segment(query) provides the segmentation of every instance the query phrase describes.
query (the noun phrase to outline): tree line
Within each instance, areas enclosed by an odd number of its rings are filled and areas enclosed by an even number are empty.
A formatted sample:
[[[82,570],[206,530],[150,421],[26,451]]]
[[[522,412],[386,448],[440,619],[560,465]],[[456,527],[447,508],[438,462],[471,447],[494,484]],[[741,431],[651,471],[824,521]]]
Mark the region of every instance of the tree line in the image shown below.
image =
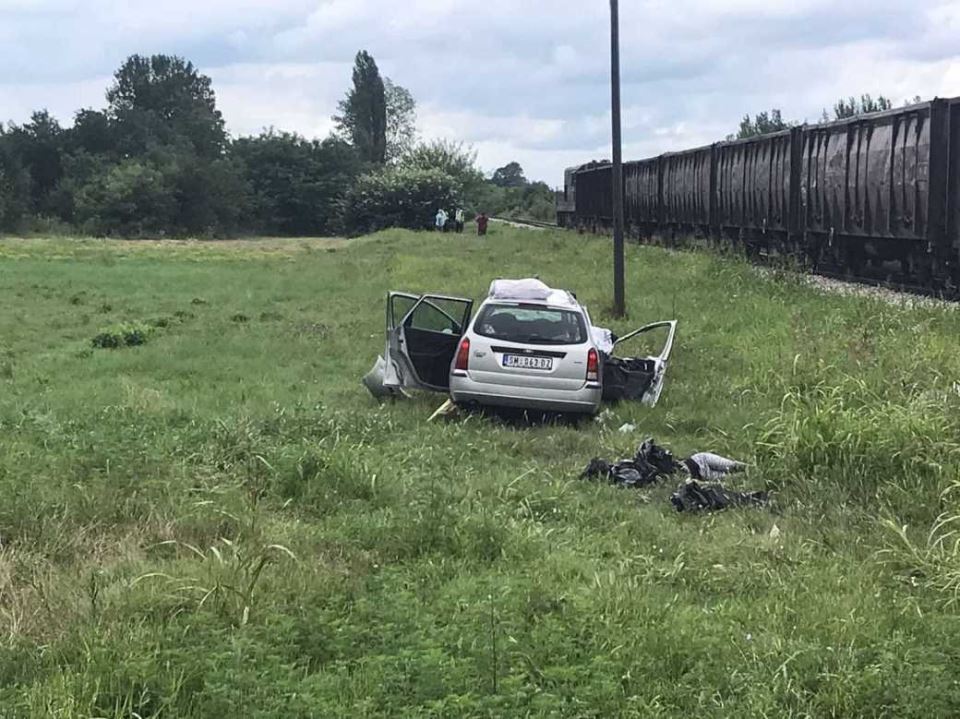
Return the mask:
[[[820,118],[821,123],[833,120],[840,120],[865,114],[893,109],[893,101],[882,95],[875,98],[868,94],[862,94],[859,99],[852,96],[840,99],[833,105],[832,113],[824,108]],[[744,116],[736,134],[729,135],[727,139],[743,139],[789,129],[800,123],[784,120],[780,109],[773,109],[769,112],[763,111],[752,117],[748,114]],[[917,96],[906,102],[905,106],[922,102],[921,97]]]
[[[415,99],[407,89],[382,76],[373,57],[363,50],[356,55],[351,84],[334,117],[336,130],[326,139],[308,139],[291,132],[269,129],[253,136],[230,138],[211,83],[190,61],[172,55],[130,56],[115,73],[103,109],[78,110],[70,127],[64,127],[44,109],[33,113],[28,123],[0,125],[0,232],[76,232],[101,236],[234,236],[240,234],[312,235],[359,234],[390,226],[429,227],[438,207],[546,218],[552,213],[553,194],[544,183],[529,183],[515,162],[486,178],[477,167],[475,152],[458,143],[441,140],[418,141]]]

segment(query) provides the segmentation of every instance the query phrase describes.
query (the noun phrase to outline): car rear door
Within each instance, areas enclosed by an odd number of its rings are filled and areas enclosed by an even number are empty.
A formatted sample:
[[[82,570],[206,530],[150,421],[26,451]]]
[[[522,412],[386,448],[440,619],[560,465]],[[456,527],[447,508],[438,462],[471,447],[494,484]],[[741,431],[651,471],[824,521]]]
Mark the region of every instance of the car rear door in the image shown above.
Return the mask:
[[[461,338],[468,325],[472,312],[473,300],[436,294],[418,295],[400,292],[390,292],[387,301],[387,350],[389,357],[388,367],[394,373],[385,384],[396,384],[405,388],[447,392],[449,388],[449,372]]]
[[[641,402],[646,405],[652,407],[656,405],[661,395],[668,363],[674,343],[678,321],[661,321],[644,326],[618,339],[614,344],[614,352],[619,355],[617,351],[622,349],[624,344],[635,338],[659,329],[665,328],[668,332],[663,346],[659,354],[646,357],[646,361],[650,364],[653,376],[651,383],[641,397]]]

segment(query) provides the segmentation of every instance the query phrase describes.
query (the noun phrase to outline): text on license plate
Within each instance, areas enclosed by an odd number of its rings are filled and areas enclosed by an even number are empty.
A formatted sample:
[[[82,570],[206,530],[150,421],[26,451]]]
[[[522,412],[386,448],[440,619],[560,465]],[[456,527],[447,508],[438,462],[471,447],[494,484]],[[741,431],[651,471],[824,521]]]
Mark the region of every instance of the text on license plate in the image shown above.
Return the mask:
[[[503,355],[503,367],[542,370],[551,370],[553,359],[548,357],[535,357],[512,355]]]

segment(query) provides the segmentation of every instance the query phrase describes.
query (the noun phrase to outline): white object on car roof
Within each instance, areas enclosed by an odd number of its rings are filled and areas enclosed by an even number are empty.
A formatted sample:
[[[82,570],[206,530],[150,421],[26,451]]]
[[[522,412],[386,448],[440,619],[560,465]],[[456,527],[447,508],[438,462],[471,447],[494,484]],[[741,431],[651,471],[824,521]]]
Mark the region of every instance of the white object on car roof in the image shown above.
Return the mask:
[[[565,290],[551,288],[538,279],[531,278],[517,280],[501,279],[493,281],[490,286],[489,298],[499,300],[526,301],[537,301],[559,306],[572,307],[577,307],[578,303],[571,293]]]
[[[521,280],[499,279],[492,281],[489,292],[490,297],[496,299],[509,299],[545,301],[554,290],[538,279],[530,278]]]

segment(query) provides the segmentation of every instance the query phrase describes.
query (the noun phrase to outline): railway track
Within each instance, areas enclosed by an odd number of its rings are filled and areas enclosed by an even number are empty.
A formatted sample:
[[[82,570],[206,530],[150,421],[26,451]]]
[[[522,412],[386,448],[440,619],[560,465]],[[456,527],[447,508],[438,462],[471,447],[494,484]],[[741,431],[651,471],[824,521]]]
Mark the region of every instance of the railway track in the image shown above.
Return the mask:
[[[889,280],[884,280],[873,277],[851,276],[845,273],[824,269],[820,269],[804,274],[816,278],[824,278],[844,283],[850,285],[857,285],[869,288],[875,288],[901,295],[907,295],[932,299],[947,302],[957,302],[960,298],[957,291],[946,292],[934,290],[924,286]]]
[[[525,226],[538,229],[559,229],[557,223],[550,223],[533,220],[519,219],[495,216],[490,218],[498,222],[511,224],[517,226]]]

